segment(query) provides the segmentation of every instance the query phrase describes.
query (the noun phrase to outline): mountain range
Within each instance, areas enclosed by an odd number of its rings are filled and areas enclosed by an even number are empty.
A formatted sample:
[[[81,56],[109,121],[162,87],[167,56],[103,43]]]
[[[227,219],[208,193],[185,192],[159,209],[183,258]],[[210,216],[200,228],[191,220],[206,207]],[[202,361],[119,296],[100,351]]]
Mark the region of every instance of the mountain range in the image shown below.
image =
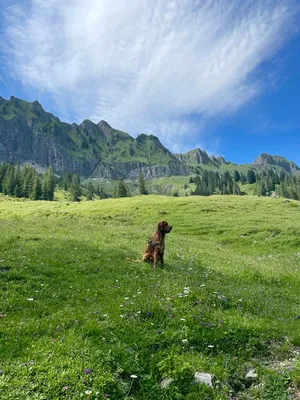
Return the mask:
[[[255,170],[266,168],[272,168],[281,169],[294,175],[300,174],[300,168],[294,163],[281,156],[274,156],[264,153],[260,154],[253,164],[239,165],[227,161],[222,157],[209,156],[206,152],[200,149],[194,149],[185,154],[173,154],[167,149],[163,145],[156,136],[141,134],[134,138],[127,133],[113,128],[106,121],[101,121],[97,124],[87,119],[80,124],[63,122],[52,114],[45,111],[38,101],[28,102],[12,96],[8,101],[0,96],[0,162],[11,162],[23,164],[27,163],[41,170],[51,165],[57,174],[68,172],[76,173],[84,177],[91,177],[101,179],[136,179],[141,171],[145,179],[176,175],[189,175],[201,168],[211,169],[224,171],[243,170],[251,168]]]

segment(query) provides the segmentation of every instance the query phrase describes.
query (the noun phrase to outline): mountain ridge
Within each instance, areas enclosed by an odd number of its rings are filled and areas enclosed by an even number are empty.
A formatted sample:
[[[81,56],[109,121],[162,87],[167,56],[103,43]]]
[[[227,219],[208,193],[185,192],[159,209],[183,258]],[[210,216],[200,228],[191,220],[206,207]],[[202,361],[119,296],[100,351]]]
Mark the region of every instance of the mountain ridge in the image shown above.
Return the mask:
[[[188,175],[194,172],[197,167],[214,169],[239,168],[245,166],[232,163],[221,156],[208,155],[205,151],[198,148],[193,149],[186,153],[172,154],[160,141],[156,136],[142,133],[135,138],[123,131],[113,128],[103,119],[96,124],[87,118],[79,124],[62,122],[58,117],[44,110],[39,101],[29,102],[11,96],[8,101],[0,97],[0,162],[15,162],[24,163],[29,162],[43,168],[52,165],[56,173],[72,172],[87,177],[92,177],[101,179],[137,179],[140,172],[146,179],[175,175]],[[273,156],[266,153],[261,153],[252,164],[248,164],[249,168],[260,169],[269,168],[279,168],[294,175],[300,174],[300,168],[294,163],[281,156]]]

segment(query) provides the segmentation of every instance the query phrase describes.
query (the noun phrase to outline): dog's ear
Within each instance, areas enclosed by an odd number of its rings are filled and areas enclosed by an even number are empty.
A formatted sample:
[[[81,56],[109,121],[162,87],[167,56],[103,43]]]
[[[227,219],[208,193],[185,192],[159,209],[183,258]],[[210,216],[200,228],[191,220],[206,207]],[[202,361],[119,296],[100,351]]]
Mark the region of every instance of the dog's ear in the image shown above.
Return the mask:
[[[164,221],[160,221],[157,226],[157,230],[160,231],[162,231],[164,228]]]
[[[157,226],[157,230],[159,231],[163,231],[167,230],[164,228],[168,227],[168,222],[166,221],[160,221]]]

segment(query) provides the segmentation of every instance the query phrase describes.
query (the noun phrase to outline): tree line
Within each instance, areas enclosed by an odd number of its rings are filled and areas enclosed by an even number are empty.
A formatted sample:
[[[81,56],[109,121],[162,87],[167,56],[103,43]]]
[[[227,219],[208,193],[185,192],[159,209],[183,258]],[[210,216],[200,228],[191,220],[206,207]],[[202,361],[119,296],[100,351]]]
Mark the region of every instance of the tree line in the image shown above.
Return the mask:
[[[20,165],[16,165],[9,163],[0,164],[0,193],[20,198],[27,198],[33,200],[45,200],[52,201],[54,198],[55,187],[70,193],[70,200],[79,202],[83,194],[87,200],[93,200],[97,195],[100,200],[111,196],[104,192],[100,185],[94,186],[90,180],[86,186],[81,185],[80,178],[77,174],[73,174],[68,172],[59,177],[55,175],[51,166],[47,168],[43,174],[39,174],[35,168],[27,165],[21,168]],[[122,178],[115,188],[113,193],[113,197],[129,197],[130,193],[129,189]],[[148,195],[146,188],[144,178],[140,172],[138,179],[138,188],[139,194]]]
[[[51,167],[47,168],[43,175],[38,174],[35,168],[26,165],[22,168],[18,165],[5,163],[0,165],[0,193],[13,196],[18,198],[23,197],[33,200],[53,200],[56,183],[55,176]]]
[[[217,194],[226,195],[233,194],[240,195],[241,193],[240,187],[237,182],[233,179],[228,171],[222,174],[221,173],[209,170],[204,170],[201,176],[199,174],[195,177],[190,178],[190,183],[194,183],[196,186],[195,190],[190,194],[195,195],[209,196],[213,194]]]
[[[270,169],[267,171],[263,171],[257,178],[255,190],[255,194],[263,196],[268,196],[274,193],[278,196],[292,199],[296,200],[300,200],[300,176],[294,176],[283,171],[279,172]]]
[[[294,176],[282,170],[278,172],[276,169],[269,168],[269,169],[260,171],[248,170],[247,173],[241,173],[235,169],[232,177],[228,171],[224,173],[208,170],[203,170],[194,177],[190,178],[189,183],[195,183],[196,187],[194,191],[192,191],[191,195],[199,195],[208,196],[214,194],[222,194],[220,195],[233,194],[240,195],[244,194],[243,189],[243,185],[247,183],[254,185],[254,194],[261,196],[269,196],[273,194],[282,197],[300,200],[300,176]]]
[[[96,194],[101,198],[107,197],[102,188],[95,188],[90,181],[86,188],[81,185],[79,176],[71,173],[65,173],[62,177],[55,176],[55,175],[51,166],[48,167],[43,174],[39,174],[35,168],[27,165],[21,168],[20,165],[16,165],[8,163],[0,164],[0,193],[1,193],[19,198],[27,198],[33,200],[43,200],[52,201],[54,198],[54,194],[56,187],[69,192],[70,200],[75,201],[80,201],[80,197],[84,194],[88,200],[92,200]]]
[[[111,196],[105,193],[103,189],[99,185],[95,187],[90,180],[87,185],[82,186],[78,175],[70,173],[66,173],[59,177],[55,175],[51,166],[47,168],[43,174],[39,174],[35,168],[27,165],[21,168],[20,165],[16,165],[8,163],[0,164],[0,193],[20,198],[21,197],[28,198],[32,200],[45,200],[52,201],[54,198],[54,193],[56,186],[70,194],[70,200],[76,201],[80,201],[82,194],[89,200],[93,200],[97,195],[100,200]],[[197,195],[208,196],[214,194],[227,195],[231,194],[240,195],[244,194],[243,189],[243,185],[247,183],[254,185],[254,194],[262,196],[269,196],[273,194],[282,197],[300,200],[300,176],[294,176],[283,171],[278,171],[272,167],[267,170],[257,171],[250,169],[245,174],[235,170],[232,176],[228,171],[221,173],[219,171],[205,170],[198,171],[197,175],[190,178],[189,183],[195,183],[195,189],[190,194]],[[130,196],[130,191],[122,178],[115,187],[112,196],[117,198]],[[137,188],[139,194],[144,195],[148,194],[142,172],[138,177]]]

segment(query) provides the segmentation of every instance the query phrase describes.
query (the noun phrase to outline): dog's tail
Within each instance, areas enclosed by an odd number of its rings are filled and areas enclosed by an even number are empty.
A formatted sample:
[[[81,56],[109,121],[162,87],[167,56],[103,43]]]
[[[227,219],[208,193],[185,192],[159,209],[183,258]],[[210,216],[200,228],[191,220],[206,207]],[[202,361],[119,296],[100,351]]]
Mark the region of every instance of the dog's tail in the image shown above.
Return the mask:
[[[126,258],[127,261],[134,262],[142,262],[142,260],[140,259],[136,259]]]

